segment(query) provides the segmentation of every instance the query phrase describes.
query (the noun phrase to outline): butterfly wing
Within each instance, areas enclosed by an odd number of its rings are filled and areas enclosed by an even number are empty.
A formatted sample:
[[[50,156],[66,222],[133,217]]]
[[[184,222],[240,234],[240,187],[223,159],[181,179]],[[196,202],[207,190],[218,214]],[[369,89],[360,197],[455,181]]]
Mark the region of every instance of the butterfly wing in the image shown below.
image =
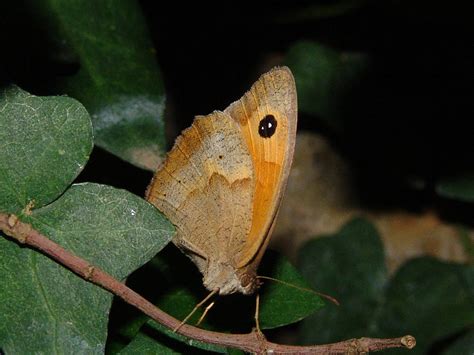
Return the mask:
[[[237,254],[234,262],[238,269],[250,264],[257,265],[268,242],[272,226],[275,219],[286,184],[293,156],[297,122],[297,103],[295,83],[291,71],[285,67],[275,68],[263,75],[242,98],[229,106],[225,111],[239,124],[243,136],[253,161],[255,177],[255,186],[250,230],[241,253]]]
[[[204,276],[204,285],[211,290],[219,289],[219,293],[226,294],[237,292],[250,293],[256,288],[255,272],[269,239],[288,176],[293,155],[296,130],[296,91],[293,77],[288,68],[276,68],[263,75],[241,99],[232,104],[223,112],[217,112],[196,118],[192,126],[184,131],[155,175],[147,191],[147,199],[160,209],[178,229],[173,242],[193,260]]]
[[[233,266],[229,262],[235,254],[241,253],[245,243],[245,239],[250,230],[252,204],[254,188],[254,178],[253,163],[237,123],[227,114],[217,111],[209,115],[197,117],[191,127],[183,131],[162,165],[156,173],[147,191],[146,198],[163,212],[177,228],[177,234],[173,240],[194,262],[204,276],[204,285],[211,290],[219,288],[222,293],[231,293],[239,290],[240,282],[236,277]]]

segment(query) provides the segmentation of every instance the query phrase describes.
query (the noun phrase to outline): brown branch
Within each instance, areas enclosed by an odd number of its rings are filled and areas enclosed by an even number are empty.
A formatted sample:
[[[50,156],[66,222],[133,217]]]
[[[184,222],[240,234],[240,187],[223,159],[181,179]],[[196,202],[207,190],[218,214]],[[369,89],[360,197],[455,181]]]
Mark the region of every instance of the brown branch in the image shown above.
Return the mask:
[[[35,230],[28,224],[22,222],[14,215],[7,215],[0,212],[0,230],[19,242],[39,250],[80,276],[85,279],[111,292],[137,308],[154,320],[170,329],[175,329],[181,322],[167,314],[129,288],[123,283],[115,279],[110,275],[80,258],[67,251]],[[346,353],[357,354],[386,349],[404,347],[411,350],[416,344],[415,338],[409,335],[399,338],[387,339],[367,338],[353,339],[331,344],[308,346],[294,346],[278,344],[267,341],[262,334],[255,331],[247,334],[229,334],[210,331],[184,324],[177,333],[202,342],[240,349],[247,352],[260,353],[289,354],[293,353],[304,354],[342,354]]]

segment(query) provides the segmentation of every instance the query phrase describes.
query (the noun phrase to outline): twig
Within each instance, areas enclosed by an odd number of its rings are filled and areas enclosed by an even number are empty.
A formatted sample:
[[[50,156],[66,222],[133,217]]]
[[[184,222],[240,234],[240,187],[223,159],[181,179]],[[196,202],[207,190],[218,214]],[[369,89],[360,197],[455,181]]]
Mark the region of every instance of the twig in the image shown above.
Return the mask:
[[[154,320],[172,330],[180,326],[180,321],[167,314],[129,288],[123,283],[115,279],[110,275],[80,258],[67,251],[60,246],[33,229],[30,225],[20,221],[16,216],[0,213],[0,230],[19,242],[39,250],[80,276],[85,279],[104,288],[140,310]],[[231,334],[209,331],[185,324],[179,328],[178,333],[185,336],[202,342],[240,349],[244,351],[253,353],[292,354],[343,354],[347,353],[358,354],[392,348],[404,347],[411,350],[416,344],[415,338],[409,335],[398,338],[386,339],[368,338],[352,339],[336,343],[310,346],[295,346],[272,343],[268,341],[260,334],[254,331],[247,334]]]

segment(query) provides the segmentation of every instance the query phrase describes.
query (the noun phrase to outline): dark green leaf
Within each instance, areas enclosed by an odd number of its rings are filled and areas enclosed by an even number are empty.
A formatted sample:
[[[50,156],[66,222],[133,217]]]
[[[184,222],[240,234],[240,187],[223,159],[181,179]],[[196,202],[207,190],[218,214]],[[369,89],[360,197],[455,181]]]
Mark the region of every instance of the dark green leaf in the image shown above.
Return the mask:
[[[470,331],[463,336],[455,341],[446,351],[442,352],[443,355],[472,355],[474,350],[474,330]]]
[[[455,334],[468,326],[474,325],[474,296],[467,286],[467,282],[474,282],[474,266],[449,264],[429,258],[420,258],[407,263],[398,271],[391,282],[386,294],[386,301],[374,321],[376,325],[375,330],[382,336],[397,336],[407,334],[414,335],[418,343],[413,353],[424,354],[433,342]]]
[[[207,351],[222,353],[226,353],[226,348],[215,345],[202,342],[180,335],[165,327],[153,321],[148,321],[142,328],[140,332],[128,346],[122,351],[128,354],[134,353],[128,348],[135,349],[140,349],[145,347],[158,353],[160,348],[164,346],[168,347],[174,351],[178,351],[178,353],[187,353],[191,351],[196,352],[196,348]],[[156,344],[157,348],[153,348],[153,344]]]
[[[338,308],[331,305],[314,315],[303,320],[299,335],[304,343],[327,343],[354,337],[370,336],[375,337],[394,337],[412,334],[417,340],[417,345],[411,352],[415,354],[425,354],[435,343],[464,330],[468,327],[474,325],[474,266],[450,264],[428,258],[420,258],[409,262],[400,269],[390,282],[386,281],[387,276],[383,262],[383,249],[376,232],[370,224],[361,220],[356,220],[348,224],[332,237],[321,238],[311,241],[300,250],[300,265],[302,272],[312,283],[313,287],[338,298],[342,305]]]
[[[332,128],[338,130],[342,128],[342,119],[348,112],[348,99],[355,90],[356,86],[368,68],[369,60],[366,55],[354,53],[341,53],[314,42],[303,41],[294,45],[288,52],[285,62],[292,70],[295,78],[298,94],[298,107],[300,112],[318,116],[322,119]]]
[[[470,265],[472,266],[460,267],[460,272],[461,282],[467,291],[473,304],[474,304],[474,266],[473,268],[471,263]]]
[[[299,258],[299,269],[315,290],[328,294],[338,299],[341,305],[337,306],[330,304],[322,310],[302,321],[301,334],[301,340],[305,343],[328,343],[354,337],[368,336],[369,332],[369,321],[373,313],[377,311],[377,307],[386,281],[387,273],[384,261],[383,247],[377,232],[369,222],[361,219],[356,219],[346,225],[334,236],[315,239],[309,242],[301,248]]]
[[[5,353],[103,353],[107,334],[108,314],[113,296],[100,288],[85,281],[38,252],[19,246],[12,242],[0,237],[0,257],[2,261],[0,268],[0,284],[9,286],[0,292],[0,342]],[[173,227],[155,208],[142,199],[126,191],[91,183],[72,186],[62,197],[51,204],[37,210],[22,219],[70,251],[118,278],[122,279],[147,261],[169,242],[173,234]]]
[[[474,173],[468,174],[451,178],[447,178],[439,182],[436,187],[436,190],[439,195],[450,198],[462,201],[470,202],[474,202]]]
[[[263,280],[265,286],[261,289],[259,320],[262,329],[269,329],[278,327],[296,322],[308,316],[323,307],[324,303],[319,296],[308,290],[310,286],[297,270],[291,265],[287,259],[269,250],[265,256],[261,271],[263,275],[268,275],[287,284],[283,284],[276,281],[268,280]]]
[[[469,228],[464,227],[458,227],[457,229],[459,240],[464,249],[468,261],[472,264],[474,263],[474,241],[471,237]],[[474,283],[472,286],[474,290]]]
[[[66,97],[38,97],[30,94],[16,87],[11,87],[0,92],[0,210],[11,213],[19,214],[28,204],[33,203],[35,208],[41,207],[52,201],[69,186],[85,165],[92,149],[92,129],[89,116],[84,107],[74,99]]]
[[[245,352],[242,351],[234,348],[227,348],[227,354],[230,355],[245,355]]]
[[[147,354],[151,355],[155,354],[158,355],[179,354],[183,353],[174,350],[162,344],[156,340],[157,339],[150,336],[148,336],[144,331],[136,336],[134,340],[121,350],[118,354],[122,355],[133,354]],[[170,340],[165,339],[166,342]]]
[[[78,99],[87,107],[93,119],[96,144],[138,166],[155,170],[164,151],[164,123],[163,118],[165,99],[163,84],[156,60],[153,46],[138,2],[131,0],[109,0],[94,2],[75,0],[43,0],[39,6],[42,12],[46,13],[51,23],[57,24],[51,31],[56,31],[57,41],[68,45],[75,52],[81,68],[76,75],[67,79],[65,83],[65,89],[68,94]]]

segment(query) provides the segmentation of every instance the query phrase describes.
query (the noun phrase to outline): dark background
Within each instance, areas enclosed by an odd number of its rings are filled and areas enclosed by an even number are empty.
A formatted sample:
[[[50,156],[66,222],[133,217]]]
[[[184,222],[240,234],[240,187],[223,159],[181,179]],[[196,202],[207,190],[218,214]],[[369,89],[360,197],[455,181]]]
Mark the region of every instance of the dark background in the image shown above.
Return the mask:
[[[225,107],[240,96],[262,72],[275,65],[283,63],[287,49],[299,40],[313,40],[337,50],[364,53],[370,56],[372,65],[367,75],[342,105],[347,112],[344,130],[335,132],[320,118],[299,112],[299,130],[312,130],[323,134],[353,163],[360,175],[360,186],[368,203],[378,207],[393,203],[415,208],[433,203],[439,204],[433,185],[443,177],[457,175],[472,169],[472,131],[470,127],[473,111],[473,86],[474,62],[472,16],[468,4],[458,3],[452,6],[430,2],[392,1],[382,2],[371,1],[269,2],[182,3],[142,0],[141,5],[150,29],[164,81],[167,97],[168,140],[170,145],[180,130],[188,126],[196,114],[206,114]],[[58,58],[53,55],[42,24],[26,2],[3,4],[1,28],[2,50],[0,77],[2,85],[12,82],[35,94],[60,94],[53,91],[55,78],[73,74],[80,66],[73,58]],[[92,177],[87,169],[82,178],[122,186],[140,194],[150,175],[129,167],[123,169],[122,163],[97,149],[88,169],[98,160]],[[108,164],[119,164],[115,169],[134,171],[117,180],[111,173],[107,179],[102,173]],[[448,212],[455,217],[472,212],[466,205],[451,214],[452,201],[442,201],[451,205]],[[383,202],[377,200],[381,193]]]

